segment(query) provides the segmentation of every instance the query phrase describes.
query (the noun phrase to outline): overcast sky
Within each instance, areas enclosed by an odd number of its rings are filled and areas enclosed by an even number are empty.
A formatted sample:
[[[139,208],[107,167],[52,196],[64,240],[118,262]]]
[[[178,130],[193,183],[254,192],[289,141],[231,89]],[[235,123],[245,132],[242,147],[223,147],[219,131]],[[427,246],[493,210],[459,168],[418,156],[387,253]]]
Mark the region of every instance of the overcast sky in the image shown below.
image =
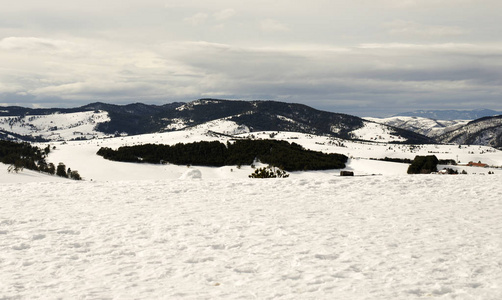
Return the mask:
[[[74,107],[97,101],[120,104],[139,102],[158,104],[207,98],[255,100],[261,99],[303,103],[318,109],[364,116],[385,116],[400,112],[422,109],[462,109],[485,108],[502,110],[502,0],[262,0],[85,0],[17,0],[3,6],[0,12],[0,104],[34,107]]]

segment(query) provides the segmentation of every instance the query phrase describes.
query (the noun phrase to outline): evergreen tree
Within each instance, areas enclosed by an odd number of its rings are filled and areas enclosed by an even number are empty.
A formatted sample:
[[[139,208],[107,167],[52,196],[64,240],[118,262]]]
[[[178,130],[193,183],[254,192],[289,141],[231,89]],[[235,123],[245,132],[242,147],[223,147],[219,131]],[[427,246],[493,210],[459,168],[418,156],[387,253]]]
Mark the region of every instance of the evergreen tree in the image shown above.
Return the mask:
[[[23,164],[21,160],[16,160],[13,164],[8,167],[8,171],[9,173],[13,172],[18,173],[19,171],[23,171],[24,167],[23,168]]]
[[[272,167],[273,166],[269,166],[265,167],[256,169],[255,170],[250,176],[249,174],[249,178],[286,178],[290,176],[285,171],[280,168]]]
[[[429,174],[433,172],[437,172],[437,166],[439,161],[435,155],[430,155],[428,156],[416,156],[409,167],[407,173],[410,174]]]
[[[69,177],[74,180],[82,180],[82,179],[77,170],[73,170],[75,171],[71,171],[71,173],[69,173]]]
[[[63,163],[59,163],[56,170],[56,175],[62,177],[68,177],[67,173],[66,172],[66,167]]]
[[[56,171],[55,165],[53,163],[49,163],[47,169],[47,173],[48,173],[52,175],[54,175]]]

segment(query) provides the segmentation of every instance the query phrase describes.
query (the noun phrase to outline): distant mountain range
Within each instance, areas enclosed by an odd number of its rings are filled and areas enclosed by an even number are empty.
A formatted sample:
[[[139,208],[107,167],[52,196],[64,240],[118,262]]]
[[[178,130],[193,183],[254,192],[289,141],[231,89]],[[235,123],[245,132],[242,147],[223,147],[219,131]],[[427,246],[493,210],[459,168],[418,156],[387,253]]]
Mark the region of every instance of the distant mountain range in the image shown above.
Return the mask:
[[[273,101],[250,101],[207,99],[200,99],[187,103],[179,102],[162,105],[150,105],[139,103],[124,105],[117,105],[102,103],[93,103],[78,108],[62,109],[57,108],[45,109],[33,109],[14,106],[8,107],[0,107],[0,139],[31,141],[56,141],[99,138],[109,136],[133,135],[180,130],[196,126],[204,126],[211,130],[218,131],[217,122],[233,123],[231,132],[218,132],[228,135],[266,131],[286,131],[328,136],[349,140],[419,144],[446,143],[485,145],[502,149],[502,116],[485,116],[469,122],[469,118],[490,114],[498,114],[492,110],[456,111],[420,111],[406,114],[413,114],[422,116],[398,116],[384,119],[374,118],[361,118],[349,115],[317,110],[306,105]]]
[[[419,110],[411,112],[404,112],[393,116],[396,117],[419,117],[437,120],[473,120],[491,116],[502,115],[502,112],[486,109],[478,109],[476,110]]]
[[[396,117],[384,118],[364,118],[366,119],[375,122],[391,126],[400,128],[418,133],[435,139],[439,136],[459,128],[465,125],[471,121],[467,120],[440,120],[421,117],[395,116]]]
[[[418,117],[397,116],[395,117],[381,119],[377,118],[365,118],[368,120],[411,131],[428,136],[439,143],[447,143],[490,146],[496,148],[502,149],[502,116],[496,116],[484,117],[473,121],[465,120],[441,120]]]
[[[376,123],[354,116],[317,110],[306,105],[271,101],[236,101],[213,99],[202,99],[186,103],[172,103],[164,105],[148,105],[140,103],[125,105],[116,105],[101,103],[94,103],[77,108],[65,109],[32,109],[20,107],[0,107],[0,138],[33,141],[41,141],[83,139],[114,135],[133,135],[178,130],[219,120],[233,122],[241,128],[240,132],[247,131],[288,131],[330,136],[344,139],[389,142],[397,142],[414,144],[435,143],[433,139],[420,134],[399,128]]]
[[[445,133],[435,139],[440,142],[447,143],[464,144],[483,145],[490,146],[501,149],[502,147],[502,116],[496,116],[492,117],[485,117],[472,121],[465,125],[454,130]]]

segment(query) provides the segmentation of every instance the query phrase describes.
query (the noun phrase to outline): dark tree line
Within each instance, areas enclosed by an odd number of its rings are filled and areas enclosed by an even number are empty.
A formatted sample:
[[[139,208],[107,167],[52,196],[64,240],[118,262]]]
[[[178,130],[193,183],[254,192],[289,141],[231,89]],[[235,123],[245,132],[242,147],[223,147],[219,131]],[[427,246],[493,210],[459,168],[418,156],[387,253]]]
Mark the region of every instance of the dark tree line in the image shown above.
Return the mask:
[[[77,171],[72,171],[68,168],[69,172],[65,171],[64,173],[60,171],[61,165],[64,169],[67,167],[61,162],[57,167],[52,163],[47,163],[45,158],[50,152],[50,145],[43,149],[33,146],[27,142],[19,143],[8,141],[0,140],[0,162],[10,165],[7,170],[17,172],[21,170],[26,169],[47,173],[53,175],[57,175],[62,177],[66,177],[77,180],[81,180],[81,178]]]
[[[457,165],[457,162],[453,159],[439,159],[438,162],[439,165]]]
[[[408,169],[407,173],[410,174],[429,174],[433,172],[437,172],[437,166],[439,162],[438,158],[434,155],[429,155],[427,156],[416,156],[411,164]]]
[[[101,148],[97,153],[106,159],[125,162],[168,163],[183,165],[219,166],[230,165],[251,165],[255,160],[275,166],[288,171],[337,169],[344,168],[348,158],[341,154],[329,154],[308,150],[297,144],[285,141],[267,140],[237,140],[232,143],[223,144],[217,141],[210,142],[204,141],[185,144],[179,143],[173,146],[148,144],[142,145],[121,147],[116,150],[109,148]]]
[[[383,158],[376,159],[378,158],[371,158],[371,160],[385,161],[387,162],[402,163],[411,164],[412,162],[412,160],[411,159],[401,158],[394,158],[385,157],[385,158],[381,159]]]
[[[400,163],[405,163],[410,164],[414,161],[413,160],[405,158],[392,158],[387,157],[378,159],[374,158],[371,158],[371,160],[375,160],[391,162]],[[457,165],[456,161],[452,159],[439,159],[438,162],[439,165]]]

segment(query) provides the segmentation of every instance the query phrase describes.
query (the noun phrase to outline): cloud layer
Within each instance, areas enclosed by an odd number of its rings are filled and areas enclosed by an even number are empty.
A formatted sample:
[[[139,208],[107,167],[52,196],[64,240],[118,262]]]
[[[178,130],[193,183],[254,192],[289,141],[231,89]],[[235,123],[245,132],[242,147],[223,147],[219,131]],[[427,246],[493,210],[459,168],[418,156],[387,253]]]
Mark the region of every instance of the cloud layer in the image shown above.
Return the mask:
[[[75,106],[95,101],[164,103],[174,101],[187,101],[203,97],[239,99],[268,99],[303,103],[322,109],[353,114],[378,116],[416,109],[454,109],[485,108],[502,109],[502,34],[493,23],[501,17],[502,6],[499,2],[462,0],[426,1],[357,0],[352,2],[340,1],[244,1],[238,5],[233,1],[137,1],[108,1],[104,3],[90,0],[83,9],[64,1],[33,2],[20,5],[15,3],[0,14],[0,104],[36,106]]]

